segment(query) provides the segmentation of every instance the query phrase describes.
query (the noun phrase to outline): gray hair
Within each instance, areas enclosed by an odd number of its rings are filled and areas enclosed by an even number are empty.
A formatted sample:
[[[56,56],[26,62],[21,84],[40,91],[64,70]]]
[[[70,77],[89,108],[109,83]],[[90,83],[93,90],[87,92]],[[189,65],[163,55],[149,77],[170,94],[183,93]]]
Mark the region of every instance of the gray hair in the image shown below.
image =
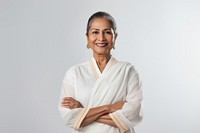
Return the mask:
[[[95,13],[88,19],[86,31],[86,35],[88,35],[88,33],[91,27],[91,23],[95,20],[93,19],[100,18],[105,18],[111,25],[112,30],[113,28],[114,33],[117,33],[117,30],[116,23],[113,17],[109,14],[105,12],[100,11]]]

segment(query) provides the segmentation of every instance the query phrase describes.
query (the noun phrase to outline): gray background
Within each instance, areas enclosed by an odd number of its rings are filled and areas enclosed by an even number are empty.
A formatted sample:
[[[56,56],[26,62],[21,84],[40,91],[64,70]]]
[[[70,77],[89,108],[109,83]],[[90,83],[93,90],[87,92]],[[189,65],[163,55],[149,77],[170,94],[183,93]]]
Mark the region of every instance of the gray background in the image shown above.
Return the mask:
[[[136,128],[137,133],[200,133],[200,28],[200,0],[194,0],[108,0],[106,1],[98,0],[0,0],[0,88],[0,133],[69,133],[70,129],[65,126],[57,110],[58,101],[60,93],[62,81],[66,70],[71,66],[85,61],[91,58],[91,51],[86,48],[86,41],[85,34],[86,22],[90,15],[97,11],[101,10],[109,12],[116,20],[119,34],[113,54],[118,60],[128,61],[135,65],[139,72],[143,82],[144,96],[144,120]]]

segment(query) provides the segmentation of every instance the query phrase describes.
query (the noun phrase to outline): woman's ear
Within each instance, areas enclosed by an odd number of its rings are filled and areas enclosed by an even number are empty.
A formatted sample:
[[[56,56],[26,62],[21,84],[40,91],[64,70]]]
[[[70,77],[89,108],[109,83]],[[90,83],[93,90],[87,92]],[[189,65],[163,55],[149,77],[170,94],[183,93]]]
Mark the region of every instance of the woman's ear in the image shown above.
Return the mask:
[[[86,33],[85,35],[88,43],[89,37],[88,39],[88,34]]]
[[[89,43],[89,38],[87,33],[84,35],[86,35],[87,43],[86,47],[89,49],[90,47],[88,41]]]
[[[118,34],[116,32],[114,35],[114,39],[113,43],[114,41],[113,45],[113,49],[115,49],[115,42],[117,38]]]
[[[115,33],[115,37],[114,37],[115,39],[115,41],[118,35],[118,33]]]
[[[118,33],[115,33],[114,36],[113,40],[115,44],[116,38],[117,40]]]

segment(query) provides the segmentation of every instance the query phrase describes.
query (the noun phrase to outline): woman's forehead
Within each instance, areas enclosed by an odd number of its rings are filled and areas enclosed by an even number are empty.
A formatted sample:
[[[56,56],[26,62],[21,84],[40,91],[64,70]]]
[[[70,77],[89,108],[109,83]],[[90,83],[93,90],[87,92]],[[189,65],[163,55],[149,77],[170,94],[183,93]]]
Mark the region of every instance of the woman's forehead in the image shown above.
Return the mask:
[[[108,20],[104,18],[97,18],[93,20],[91,24],[91,28],[94,27],[98,27],[96,28],[101,27],[111,28],[112,26]]]

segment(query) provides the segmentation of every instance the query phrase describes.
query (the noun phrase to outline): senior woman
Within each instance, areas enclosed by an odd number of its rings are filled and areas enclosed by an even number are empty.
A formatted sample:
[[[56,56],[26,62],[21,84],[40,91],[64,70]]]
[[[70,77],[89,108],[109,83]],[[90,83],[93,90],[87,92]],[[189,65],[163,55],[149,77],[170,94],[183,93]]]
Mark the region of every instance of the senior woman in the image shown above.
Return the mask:
[[[134,126],[140,122],[142,118],[142,93],[141,84],[138,73],[135,69],[130,63],[118,61],[111,55],[111,51],[115,46],[115,41],[117,37],[116,25],[115,21],[111,15],[105,12],[97,12],[91,16],[88,21],[86,34],[88,45],[87,43],[87,47],[91,49],[93,53],[93,58],[85,63],[79,64],[72,67],[67,71],[63,81],[63,83],[59,105],[59,110],[64,121],[66,125],[72,128],[74,133],[121,133],[119,132],[128,133],[134,133]]]

